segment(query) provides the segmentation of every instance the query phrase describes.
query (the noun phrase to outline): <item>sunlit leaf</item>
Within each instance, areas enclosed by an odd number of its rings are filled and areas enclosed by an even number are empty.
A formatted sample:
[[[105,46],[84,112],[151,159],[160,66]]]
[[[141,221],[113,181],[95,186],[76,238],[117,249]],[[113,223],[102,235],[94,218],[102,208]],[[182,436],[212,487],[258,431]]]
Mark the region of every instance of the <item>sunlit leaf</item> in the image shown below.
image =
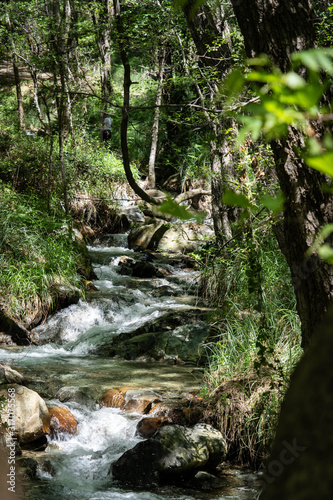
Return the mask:
[[[311,70],[318,73],[322,70],[327,72],[329,75],[333,76],[333,60],[332,62],[333,54],[333,48],[325,48],[323,49],[312,49],[307,51],[303,51],[292,54],[292,60],[296,63],[301,64],[305,66]]]
[[[277,214],[283,210],[283,207],[285,199],[283,193],[280,191],[276,197],[271,196],[269,195],[265,195],[261,197],[260,196],[260,200],[261,204],[270,210],[274,213]]]
[[[259,116],[241,116],[239,119],[243,126],[238,135],[237,140],[237,144],[240,145],[246,138],[249,133],[251,133],[252,140],[255,141],[258,139],[262,131],[263,125],[263,119]]]
[[[290,88],[293,89],[298,89],[303,88],[307,86],[307,83],[301,76],[294,72],[289,72],[281,76],[281,81]]]
[[[167,198],[159,207],[158,205],[158,210],[163,213],[168,214],[172,216],[180,219],[184,221],[187,220],[193,220],[200,221],[207,215],[204,213],[198,214],[194,214],[186,209],[184,206],[180,205],[173,200],[169,195]]]
[[[324,174],[331,176],[333,179],[333,151],[329,151],[324,154],[319,156],[309,157],[306,158],[306,163],[311,167],[323,173]]]
[[[244,72],[239,69],[236,69],[230,73],[224,82],[220,87],[217,95],[217,99],[225,98],[228,104],[232,99],[237,97],[243,89],[245,81]]]
[[[237,193],[229,189],[226,189],[224,194],[222,198],[222,200],[226,205],[235,206],[239,206],[237,207],[252,209],[257,207],[251,203],[245,195],[240,193]]]
[[[323,244],[318,250],[318,256],[322,259],[326,261],[330,264],[333,264],[333,248],[328,244]]]
[[[309,249],[307,250],[306,254],[305,254],[307,258],[319,250],[320,247],[322,247],[323,243],[327,237],[329,237],[333,232],[333,224],[326,224],[321,230],[315,239],[313,243]]]
[[[252,81],[266,83],[281,83],[281,76],[280,74],[272,73],[267,73],[263,71],[253,71],[245,76],[248,81]]]
[[[267,66],[271,64],[270,60],[267,54],[261,54],[260,56],[253,58],[247,60],[247,64],[250,66]]]

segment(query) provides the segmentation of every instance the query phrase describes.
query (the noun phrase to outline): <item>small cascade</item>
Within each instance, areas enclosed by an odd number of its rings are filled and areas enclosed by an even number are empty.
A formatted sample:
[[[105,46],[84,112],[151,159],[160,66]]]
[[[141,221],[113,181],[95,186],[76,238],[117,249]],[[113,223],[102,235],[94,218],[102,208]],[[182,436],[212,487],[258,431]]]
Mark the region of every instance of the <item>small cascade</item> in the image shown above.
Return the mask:
[[[136,491],[121,488],[113,480],[109,472],[111,463],[141,440],[135,435],[137,423],[143,415],[114,408],[101,407],[97,404],[106,388],[125,386],[149,390],[158,390],[159,394],[180,394],[186,391],[199,391],[201,384],[200,376],[191,366],[161,363],[151,360],[125,359],[107,356],[107,349],[112,340],[140,329],[143,325],[152,324],[169,313],[178,312],[182,314],[197,306],[197,297],[193,294],[198,273],[186,269],[182,263],[161,257],[152,262],[159,270],[156,276],[145,278],[123,273],[120,264],[124,258],[143,261],[145,256],[127,248],[127,235],[109,235],[95,245],[88,248],[97,278],[93,283],[95,289],[88,293],[84,300],[59,312],[35,330],[40,337],[42,345],[0,350],[0,361],[11,362],[13,366],[32,380],[31,388],[35,390],[50,404],[62,405],[70,410],[78,422],[76,435],[59,436],[49,441],[46,451],[35,456],[38,462],[37,478],[24,483],[27,500],[134,500],[253,499],[256,491],[244,481],[239,480],[234,487],[212,492],[186,490],[176,487],[166,487],[151,491]],[[61,388],[83,390],[92,404],[71,401],[61,402],[56,397]],[[183,338],[185,330],[191,327],[188,323],[184,328],[175,329],[177,338]]]

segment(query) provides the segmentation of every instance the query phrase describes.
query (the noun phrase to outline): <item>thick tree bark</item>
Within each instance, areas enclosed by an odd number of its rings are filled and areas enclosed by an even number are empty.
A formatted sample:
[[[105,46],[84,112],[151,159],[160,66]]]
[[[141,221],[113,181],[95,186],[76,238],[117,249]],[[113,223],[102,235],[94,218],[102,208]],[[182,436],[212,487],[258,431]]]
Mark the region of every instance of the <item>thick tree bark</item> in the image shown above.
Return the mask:
[[[323,318],[333,297],[333,274],[331,266],[316,257],[306,258],[305,253],[311,245],[315,236],[324,225],[333,221],[333,196],[323,192],[322,185],[327,180],[318,172],[307,167],[296,149],[305,146],[300,131],[290,128],[288,137],[272,143],[275,160],[275,166],[280,185],[286,199],[283,223],[283,238],[279,238],[280,247],[290,267],[297,303],[297,308],[301,320],[303,346],[307,346]],[[267,53],[275,64],[283,71],[290,69],[290,55],[295,51],[311,48],[315,46],[315,33],[313,23],[313,11],[309,0],[299,0],[292,2],[285,0],[250,0],[243,2],[232,0],[236,16],[243,35],[248,56],[256,56],[262,53]]]

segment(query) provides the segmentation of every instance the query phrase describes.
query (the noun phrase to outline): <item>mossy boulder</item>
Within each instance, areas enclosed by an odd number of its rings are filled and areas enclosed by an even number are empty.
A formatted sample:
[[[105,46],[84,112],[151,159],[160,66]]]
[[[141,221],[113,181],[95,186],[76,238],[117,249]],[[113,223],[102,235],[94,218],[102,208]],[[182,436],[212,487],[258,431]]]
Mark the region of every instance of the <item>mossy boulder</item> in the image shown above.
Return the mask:
[[[226,453],[226,443],[221,433],[206,424],[198,424],[190,428],[177,425],[161,427],[152,437],[145,441],[139,443],[132,449],[123,454],[117,461],[112,464],[110,471],[115,479],[123,484],[138,487],[149,487],[167,483],[173,483],[195,474],[200,470],[204,469],[211,470],[224,460]]]

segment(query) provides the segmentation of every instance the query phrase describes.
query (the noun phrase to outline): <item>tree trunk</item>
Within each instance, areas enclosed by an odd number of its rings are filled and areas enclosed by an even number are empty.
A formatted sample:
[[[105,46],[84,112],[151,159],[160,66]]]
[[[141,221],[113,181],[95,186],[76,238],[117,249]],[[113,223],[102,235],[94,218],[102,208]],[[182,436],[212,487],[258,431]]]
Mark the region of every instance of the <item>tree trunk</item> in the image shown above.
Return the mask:
[[[122,111],[121,132],[121,145],[123,164],[126,177],[130,186],[137,195],[142,199],[147,202],[155,205],[160,203],[156,199],[147,194],[136,182],[131,171],[129,154],[127,137],[128,123],[130,108],[130,87],[132,83],[131,80],[131,72],[129,60],[125,48],[125,31],[122,23],[119,0],[113,0],[114,6],[115,24],[119,37],[119,52],[124,70],[124,90]]]
[[[6,22],[9,36],[9,40],[11,49],[11,54],[15,85],[16,91],[18,110],[20,129],[24,131],[25,129],[24,112],[23,103],[23,99],[21,87],[21,82],[17,60],[16,47],[15,47],[13,26],[7,11],[6,16]]]
[[[159,123],[160,117],[163,89],[164,76],[165,72],[166,56],[166,48],[163,46],[159,60],[158,85],[155,103],[156,105],[152,130],[152,141],[149,159],[148,168],[148,180],[149,188],[153,189],[156,187],[155,164],[157,152],[158,139],[159,129]]]
[[[209,101],[213,102],[219,83],[231,68],[231,49],[229,44],[224,42],[225,32],[228,32],[226,22],[221,17],[218,29],[209,7],[205,4],[194,16],[196,0],[188,0],[183,9],[196,49],[199,60],[199,65],[207,71],[211,70],[212,74],[208,79]],[[214,229],[217,240],[221,245],[232,236],[231,223],[233,210],[222,202],[222,197],[226,188],[233,177],[233,163],[225,137],[224,130],[232,125],[231,119],[220,120],[206,112],[204,112],[211,131],[210,148],[212,204],[212,213],[214,224]],[[196,88],[204,108],[205,100],[200,87],[196,82]]]
[[[283,223],[283,238],[279,238],[280,247],[290,267],[297,303],[297,309],[302,323],[302,346],[307,346],[324,316],[333,297],[333,273],[331,267],[316,256],[306,259],[305,253],[312,243],[316,234],[324,225],[333,221],[333,196],[323,192],[322,185],[326,179],[318,172],[307,167],[296,150],[304,145],[302,134],[297,130],[290,128],[288,137],[272,142],[272,148],[274,153],[276,173],[282,190],[286,198]],[[248,56],[256,56],[262,53],[267,53],[275,64],[283,71],[290,69],[290,56],[292,52],[315,47],[315,32],[313,24],[313,10],[308,0],[299,0],[292,2],[285,0],[250,0],[243,2],[231,0],[243,35]]]
[[[68,111],[65,105],[66,93],[66,83],[64,54],[65,56],[64,45],[60,7],[60,0],[50,0],[50,8],[55,26],[56,32],[52,38],[53,52],[57,63],[54,66],[54,83],[57,90],[56,100],[57,108],[58,128],[59,150],[64,200],[64,207],[67,215],[69,212],[69,207],[67,183],[66,170],[63,151],[65,138],[68,130]],[[60,88],[59,85],[59,79],[60,81]]]
[[[96,42],[98,47],[100,58],[100,70],[101,92],[102,108],[100,118],[101,127],[100,130],[100,140],[103,141],[103,125],[104,119],[108,110],[108,102],[112,93],[111,74],[111,56],[110,47],[111,13],[110,0],[99,0],[100,8],[99,14],[97,17],[93,9],[92,18],[96,32]]]

